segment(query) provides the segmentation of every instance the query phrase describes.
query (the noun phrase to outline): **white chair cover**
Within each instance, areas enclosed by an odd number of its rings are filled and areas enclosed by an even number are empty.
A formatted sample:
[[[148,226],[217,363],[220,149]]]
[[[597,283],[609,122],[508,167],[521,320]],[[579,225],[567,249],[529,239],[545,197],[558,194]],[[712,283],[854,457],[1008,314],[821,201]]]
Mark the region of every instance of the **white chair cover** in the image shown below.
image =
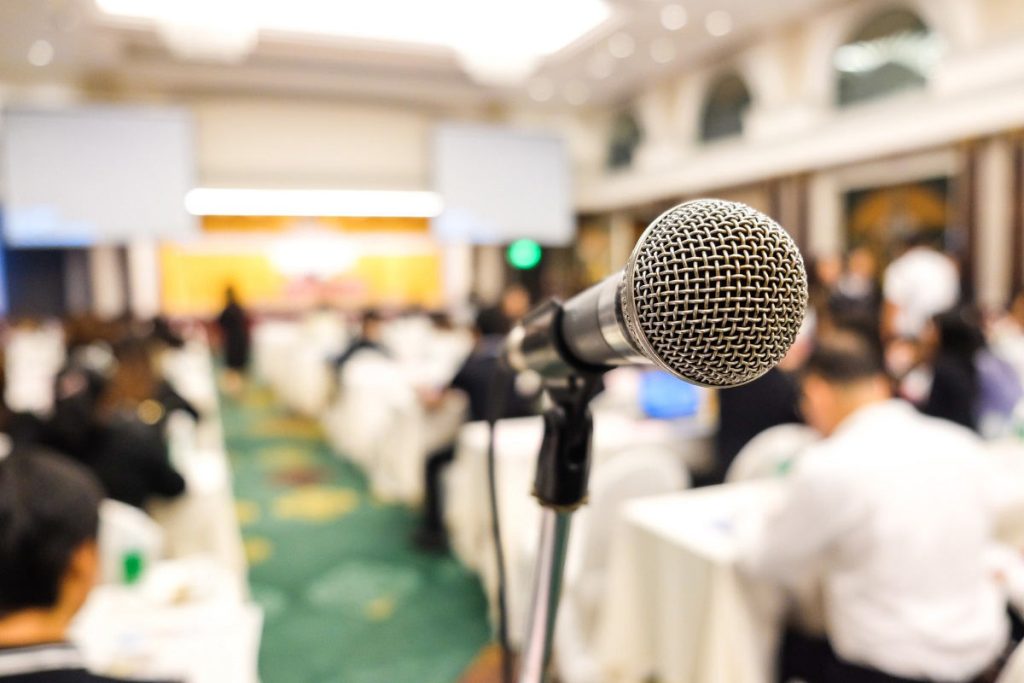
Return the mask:
[[[820,435],[809,426],[797,424],[784,424],[767,429],[749,442],[735,458],[726,475],[726,481],[732,483],[773,477],[779,474],[809,446],[820,439]]]
[[[101,580],[105,583],[118,583],[123,580],[124,566],[124,558],[129,553],[138,554],[142,559],[143,568],[151,567],[162,557],[164,546],[164,534],[160,526],[141,510],[118,501],[107,499],[101,503],[98,539],[100,559]]]
[[[611,540],[622,504],[631,499],[679,491],[689,486],[689,476],[674,453],[647,449],[623,452],[595,467],[589,504],[574,522],[574,535],[570,544],[563,595],[555,638],[556,664],[560,678],[565,683],[598,683],[601,679],[599,666],[593,648],[608,566]]]
[[[367,472],[373,493],[383,499],[413,503],[422,496],[422,476],[425,453],[424,414],[415,390],[396,362],[371,350],[358,351],[341,369],[337,399],[324,415],[324,425],[330,445],[338,454],[351,460]]]
[[[54,401],[54,380],[65,360],[64,338],[62,329],[57,324],[49,324],[37,329],[15,329],[10,332],[4,344],[6,384],[4,400],[11,410],[43,414],[51,412]]]

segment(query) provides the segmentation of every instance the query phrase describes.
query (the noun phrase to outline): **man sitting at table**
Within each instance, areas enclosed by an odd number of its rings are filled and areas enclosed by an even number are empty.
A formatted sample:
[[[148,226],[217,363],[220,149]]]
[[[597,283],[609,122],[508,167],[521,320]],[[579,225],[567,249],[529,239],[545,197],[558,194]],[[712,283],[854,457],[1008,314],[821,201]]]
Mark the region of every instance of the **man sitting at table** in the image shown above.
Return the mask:
[[[42,451],[17,451],[0,462],[0,681],[7,683],[113,683],[117,680],[94,675],[85,669],[79,654],[66,640],[70,622],[84,603],[98,576],[99,564],[97,541],[99,506],[102,496],[100,485],[84,467],[68,459]]]
[[[534,413],[540,386],[530,387],[513,373],[502,371],[500,357],[507,322],[496,309],[485,309],[478,314],[474,327],[475,347],[446,390],[433,394],[425,392],[421,397],[427,409],[437,411],[444,400],[454,392],[464,394],[468,406],[465,417],[470,421],[526,416]],[[443,521],[442,473],[455,458],[455,438],[458,425],[449,425],[448,433],[434,436],[432,440],[446,442],[428,457],[424,470],[424,513],[422,523],[414,535],[413,542],[419,549],[430,552],[444,552],[448,546],[447,534]]]
[[[983,560],[992,540],[994,522],[993,483],[987,476],[980,442],[966,428],[920,415],[907,403],[891,398],[890,385],[872,343],[856,334],[839,333],[821,342],[808,361],[803,380],[803,409],[807,422],[827,437],[809,450],[792,471],[784,501],[754,527],[741,545],[741,566],[755,577],[787,584],[816,570],[822,581],[827,645],[822,647],[815,669],[800,676],[814,682],[974,681],[991,667],[1006,647],[1008,631],[1004,597],[986,571]]]

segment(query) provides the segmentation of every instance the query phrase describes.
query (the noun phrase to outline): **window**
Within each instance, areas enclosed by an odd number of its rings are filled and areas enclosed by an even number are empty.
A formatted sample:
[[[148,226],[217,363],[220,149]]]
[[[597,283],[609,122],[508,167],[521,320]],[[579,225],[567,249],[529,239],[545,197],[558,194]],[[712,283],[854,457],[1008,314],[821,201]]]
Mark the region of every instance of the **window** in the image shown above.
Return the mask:
[[[749,91],[741,77],[735,72],[728,72],[715,80],[709,89],[702,112],[701,125],[701,140],[706,142],[741,135],[743,130],[743,118],[751,103]]]
[[[893,93],[924,87],[931,72],[942,56],[943,46],[940,38],[913,12],[903,9],[892,9],[871,17],[844,45],[835,50],[833,65],[838,75],[837,104],[843,106],[886,96]]]
[[[632,163],[634,154],[643,137],[642,131],[632,111],[624,110],[617,115],[612,125],[609,144],[607,165],[611,169],[628,168]]]

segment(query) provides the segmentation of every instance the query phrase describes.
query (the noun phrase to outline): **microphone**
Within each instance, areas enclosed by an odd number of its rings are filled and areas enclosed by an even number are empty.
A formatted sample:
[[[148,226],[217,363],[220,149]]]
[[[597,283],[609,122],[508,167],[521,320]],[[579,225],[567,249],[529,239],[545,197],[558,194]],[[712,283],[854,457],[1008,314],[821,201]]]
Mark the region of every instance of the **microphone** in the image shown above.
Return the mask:
[[[654,220],[640,237],[624,269],[562,303],[552,300],[534,309],[509,333],[504,352],[507,363],[516,370],[534,370],[546,379],[558,379],[581,373],[602,373],[616,366],[651,363],[690,383],[710,387],[736,386],[752,381],[776,365],[792,345],[803,320],[807,304],[807,281],[802,257],[792,238],[774,220],[744,204],[714,199],[701,199],[677,205]]]

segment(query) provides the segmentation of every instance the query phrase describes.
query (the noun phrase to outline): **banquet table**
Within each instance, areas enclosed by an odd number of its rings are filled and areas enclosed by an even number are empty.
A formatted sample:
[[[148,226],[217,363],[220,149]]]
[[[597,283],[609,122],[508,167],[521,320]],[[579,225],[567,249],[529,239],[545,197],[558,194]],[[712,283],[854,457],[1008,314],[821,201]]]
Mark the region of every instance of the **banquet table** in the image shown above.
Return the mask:
[[[186,492],[177,499],[153,502],[147,510],[164,530],[166,553],[171,559],[199,555],[211,557],[237,577],[240,586],[246,586],[247,566],[240,529],[235,511],[231,468],[225,448],[210,348],[201,340],[192,340],[184,349],[169,353],[163,364],[165,373],[173,387],[200,410],[201,417],[198,423],[181,413],[172,414],[169,421],[168,434],[171,460],[186,481]]]
[[[258,658],[263,616],[259,607],[244,600],[231,575],[215,563],[197,559],[184,562],[164,561],[150,569],[141,583],[132,586],[104,585],[95,589],[72,625],[70,638],[80,650],[88,667],[95,672],[119,677],[183,681],[187,683],[258,683]]]
[[[540,417],[505,419],[498,423],[496,435],[496,476],[507,573],[509,577],[508,604],[514,639],[519,636],[529,599],[541,508],[531,494],[537,455],[544,429]],[[452,550],[460,561],[481,576],[494,615],[497,601],[497,568],[491,536],[486,457],[488,431],[486,423],[469,423],[461,429],[456,448],[456,458],[446,478],[445,515]],[[637,420],[613,412],[595,411],[593,451],[594,469],[619,454],[641,450],[658,450],[678,455],[681,468],[704,460],[710,448],[711,430],[702,423],[686,421]]]
[[[641,682],[653,675],[664,683],[744,682],[755,683],[769,680],[782,612],[782,595],[773,588],[748,582],[736,570],[736,526],[750,510],[766,507],[778,492],[778,482],[769,481],[720,486],[628,502],[624,507],[614,540],[605,603],[598,627],[598,654],[607,682]]]

